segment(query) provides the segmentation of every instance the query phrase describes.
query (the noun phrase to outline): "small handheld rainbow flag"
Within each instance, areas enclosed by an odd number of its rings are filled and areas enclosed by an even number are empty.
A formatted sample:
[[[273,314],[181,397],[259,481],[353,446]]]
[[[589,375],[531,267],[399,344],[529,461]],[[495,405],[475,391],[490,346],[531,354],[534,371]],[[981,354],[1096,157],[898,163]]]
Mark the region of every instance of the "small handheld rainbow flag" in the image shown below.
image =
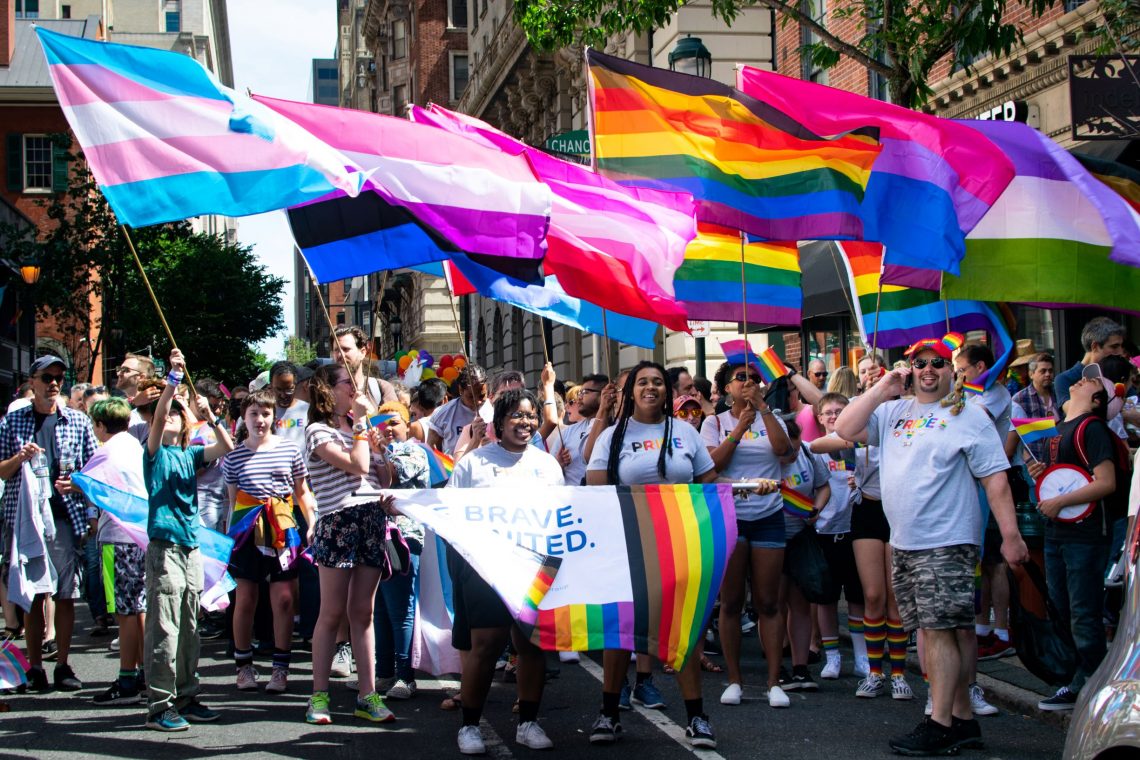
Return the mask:
[[[799,492],[785,485],[780,485],[780,491],[783,501],[783,511],[791,516],[801,518],[806,518],[811,517],[815,510],[814,503],[811,499]]]
[[[191,445],[199,445],[208,447],[212,445],[216,442],[216,436],[211,426],[205,421],[199,421],[190,424],[190,437],[189,441]]]
[[[370,417],[369,422],[370,426],[379,429],[384,429],[387,425],[396,420],[399,419],[399,415],[394,413],[380,413]]]
[[[446,483],[449,479],[454,468],[454,459],[418,440],[414,442],[421,447],[428,455],[430,484],[434,487]]]
[[[1029,444],[1057,436],[1059,433],[1056,426],[1056,421],[1050,417],[1043,418],[1012,418],[1011,422],[1024,443]]]
[[[770,383],[780,377],[787,375],[789,371],[775,351],[774,347],[769,347],[759,354],[753,351],[748,342],[744,340],[734,340],[730,341],[721,341],[720,345],[727,362],[733,365],[746,365],[754,367],[758,370],[765,383]]]
[[[759,355],[759,370],[766,383],[772,383],[777,379],[789,374],[789,370],[775,351],[775,348],[770,346],[763,352]]]

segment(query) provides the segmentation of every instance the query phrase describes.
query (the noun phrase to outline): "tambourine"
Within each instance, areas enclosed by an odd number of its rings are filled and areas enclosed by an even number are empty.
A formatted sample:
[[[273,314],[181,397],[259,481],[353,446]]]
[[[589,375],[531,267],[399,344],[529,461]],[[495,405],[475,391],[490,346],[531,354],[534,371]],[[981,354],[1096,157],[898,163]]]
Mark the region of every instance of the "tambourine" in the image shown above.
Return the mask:
[[[1063,464],[1056,464],[1047,469],[1038,480],[1036,490],[1038,502],[1073,492],[1094,481],[1086,471],[1073,465]],[[1086,519],[1096,509],[1096,501],[1063,508],[1054,519],[1059,522],[1074,523]]]

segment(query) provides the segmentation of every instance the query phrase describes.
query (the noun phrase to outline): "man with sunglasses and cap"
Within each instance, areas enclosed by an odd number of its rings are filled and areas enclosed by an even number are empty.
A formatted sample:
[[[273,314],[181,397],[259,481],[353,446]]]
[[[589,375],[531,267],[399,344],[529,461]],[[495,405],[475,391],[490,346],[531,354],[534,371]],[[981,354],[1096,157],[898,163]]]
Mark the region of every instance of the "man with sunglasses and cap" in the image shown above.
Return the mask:
[[[891,371],[843,411],[835,426],[842,439],[881,447],[880,468],[883,508],[891,529],[893,586],[905,628],[923,630],[933,712],[909,734],[889,740],[893,750],[906,755],[950,754],[965,746],[981,746],[981,733],[972,711],[968,686],[971,657],[956,630],[974,627],[974,567],[978,563],[982,524],[976,480],[983,487],[1002,536],[1001,554],[1010,565],[1025,562],[1029,553],[1017,529],[1014,506],[1005,474],[1009,464],[995,426],[981,406],[950,395],[954,379],[953,353],[963,342],[962,336],[953,332],[944,337],[920,340],[908,349],[909,365]],[[906,378],[912,378],[913,398],[888,400],[903,393]]]
[[[44,527],[44,544],[57,577],[54,594],[56,639],[58,650],[54,679],[55,689],[77,692],[83,686],[68,663],[75,618],[75,602],[81,595],[84,562],[82,548],[89,529],[86,503],[81,493],[71,485],[70,473],[81,469],[94,452],[97,444],[91,422],[84,413],[70,408],[60,396],[66,365],[62,359],[48,355],[37,358],[29,370],[33,395],[31,405],[9,413],[0,423],[0,477],[5,483],[2,505],[4,547],[10,547],[20,505],[24,462],[45,468],[51,485],[50,507],[53,525]],[[32,667],[28,674],[29,687],[34,691],[46,691],[50,688],[42,663],[45,593],[34,598],[26,626],[27,657]],[[9,578],[6,564],[0,571],[4,582]]]

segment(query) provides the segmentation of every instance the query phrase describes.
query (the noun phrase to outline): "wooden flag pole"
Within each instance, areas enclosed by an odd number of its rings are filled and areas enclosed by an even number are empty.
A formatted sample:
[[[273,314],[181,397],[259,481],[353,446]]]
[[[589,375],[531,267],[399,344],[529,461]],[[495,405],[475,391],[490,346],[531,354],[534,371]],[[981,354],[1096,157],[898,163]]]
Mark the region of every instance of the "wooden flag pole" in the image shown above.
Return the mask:
[[[144,284],[151,299],[162,326],[173,349],[177,348],[176,342],[139,256],[132,239],[126,226],[122,224],[120,226]],[[198,394],[187,368],[185,376],[191,396],[196,398]]]
[[[544,357],[544,366],[551,363],[550,355],[546,340],[546,335],[540,317],[540,340],[542,345]],[[565,450],[565,442],[563,438],[561,420],[561,418],[556,426],[561,447]],[[544,404],[548,399],[543,399]]]
[[[746,287],[745,252],[746,237],[744,232],[740,230],[741,249],[740,247],[742,310],[743,335],[746,346],[746,358],[750,350],[748,342],[747,292]]]
[[[336,329],[331,318],[331,315],[320,289],[320,285],[310,268],[309,274],[319,301],[322,312],[330,329],[330,340],[335,342],[336,338],[335,334]],[[354,392],[354,396],[360,393],[361,390],[356,381],[353,372],[349,371],[347,373],[353,386]],[[346,370],[348,369],[346,362]]]
[[[378,354],[375,343],[379,318],[379,305],[385,291],[389,276],[389,270],[384,270],[378,291],[372,303],[372,313],[370,322],[369,339],[369,351],[373,358],[378,360]],[[370,375],[372,362],[370,361],[366,364],[365,375],[367,379]]]
[[[610,340],[608,336],[607,311],[605,308],[602,308],[603,333],[604,341],[604,349],[606,373],[608,377],[613,378],[610,354]]]
[[[442,265],[445,283],[449,296],[449,302],[453,319],[453,323],[458,337],[460,341],[460,352],[464,357],[469,359],[469,353],[472,347],[468,346],[465,336],[461,328],[455,303],[455,297],[453,284],[450,272],[449,262],[444,261]],[[502,336],[495,336],[496,340]]]

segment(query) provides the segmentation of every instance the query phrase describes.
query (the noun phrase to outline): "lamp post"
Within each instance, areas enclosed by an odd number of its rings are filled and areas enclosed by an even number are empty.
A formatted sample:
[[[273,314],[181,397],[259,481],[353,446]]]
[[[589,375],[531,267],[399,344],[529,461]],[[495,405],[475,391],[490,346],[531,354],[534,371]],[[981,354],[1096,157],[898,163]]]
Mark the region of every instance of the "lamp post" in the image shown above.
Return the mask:
[[[670,70],[705,78],[711,77],[712,67],[712,55],[699,38],[689,35],[678,41],[668,56]],[[698,336],[695,340],[696,366],[696,374],[701,377],[707,377],[706,339]]]
[[[393,340],[394,348],[394,352],[401,351],[401,342],[402,322],[398,314],[393,314],[388,320],[388,328]]]

